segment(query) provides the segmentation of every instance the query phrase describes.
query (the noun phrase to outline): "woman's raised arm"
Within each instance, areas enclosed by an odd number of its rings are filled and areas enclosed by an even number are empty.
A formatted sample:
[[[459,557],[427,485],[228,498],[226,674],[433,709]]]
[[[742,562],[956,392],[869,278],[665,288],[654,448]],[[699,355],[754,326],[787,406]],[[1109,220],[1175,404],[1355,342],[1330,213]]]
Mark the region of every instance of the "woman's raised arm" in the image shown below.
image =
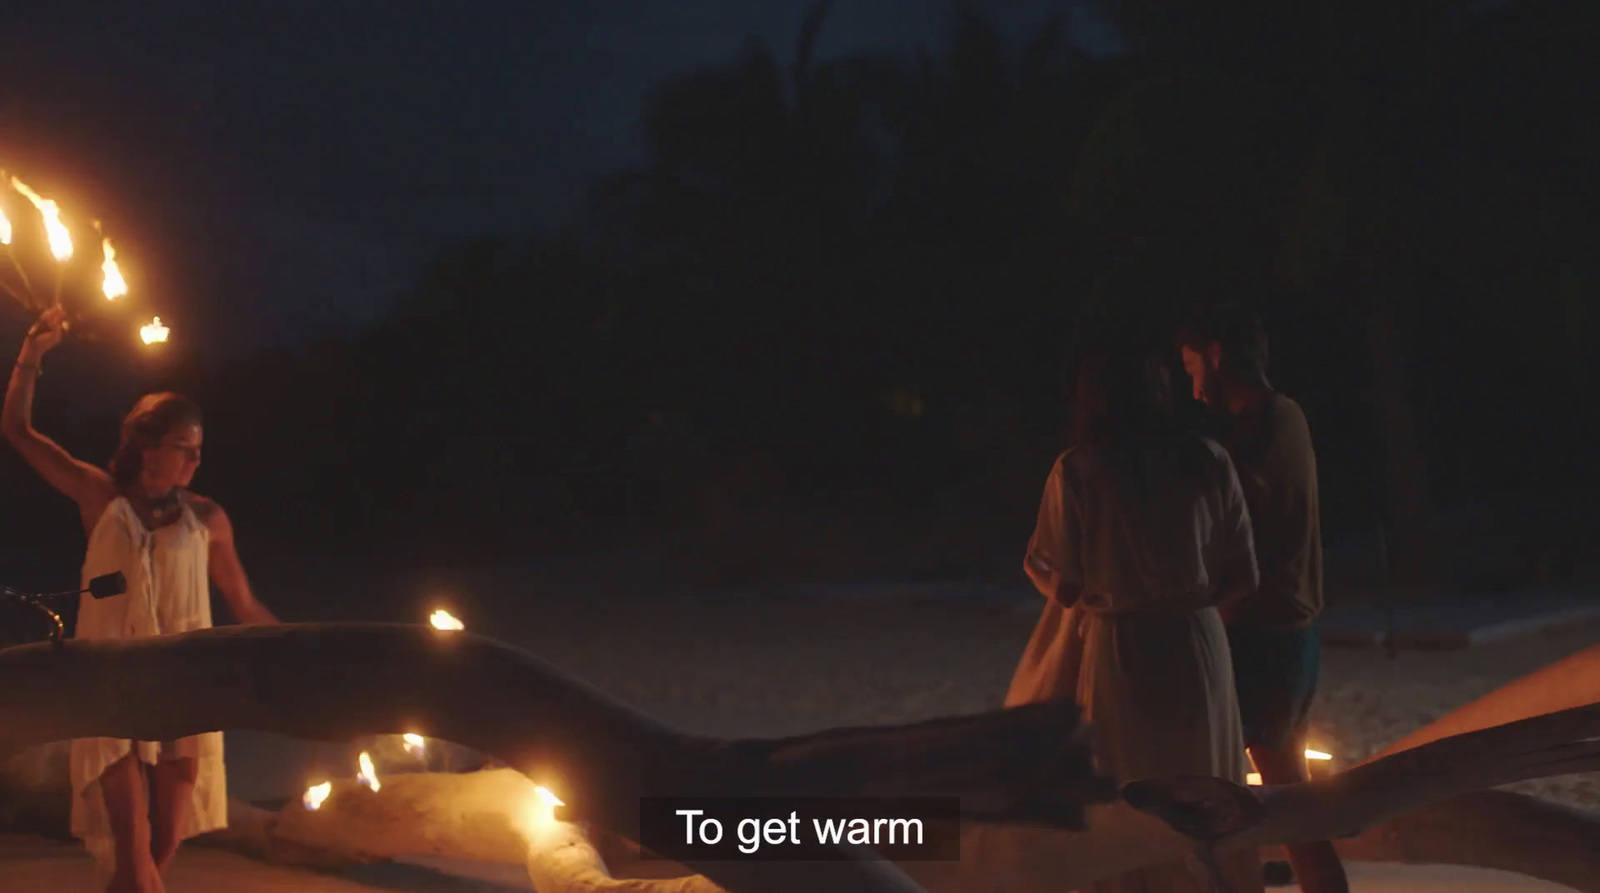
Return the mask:
[[[35,430],[32,424],[32,406],[35,387],[43,356],[61,341],[65,331],[64,312],[59,306],[45,311],[28,332],[11,375],[0,417],[0,433],[12,444],[27,463],[50,485],[75,501],[86,518],[93,517],[114,494],[114,487],[108,474],[101,469],[76,459],[57,443]]]

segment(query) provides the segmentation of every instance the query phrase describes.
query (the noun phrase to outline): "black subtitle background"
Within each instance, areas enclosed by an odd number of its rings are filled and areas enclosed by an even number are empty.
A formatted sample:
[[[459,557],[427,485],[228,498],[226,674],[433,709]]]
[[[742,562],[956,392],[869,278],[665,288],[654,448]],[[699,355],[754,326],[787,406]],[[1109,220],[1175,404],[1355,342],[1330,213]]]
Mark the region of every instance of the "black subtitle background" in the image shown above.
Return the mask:
[[[878,819],[922,820],[921,843],[904,843],[904,826],[896,826],[897,843],[889,845],[890,825],[877,826],[881,845],[866,844],[873,856],[898,861],[957,861],[960,857],[960,798],[951,797],[923,798],[717,798],[663,797],[640,799],[640,836],[645,858],[684,861],[823,861],[856,858],[852,848],[819,843],[812,821],[864,819],[873,824]],[[757,848],[752,852],[741,852],[740,821],[754,818]],[[723,835],[716,843],[704,843],[699,829],[708,818],[720,821]],[[765,834],[769,818],[783,821],[782,843],[769,843]],[[695,832],[692,844],[688,841],[688,817],[677,814],[678,810],[702,810],[693,819]],[[790,813],[799,819],[794,827],[799,843],[791,843]],[[751,826],[745,826],[745,842],[752,838]],[[849,843],[848,826],[840,842]]]

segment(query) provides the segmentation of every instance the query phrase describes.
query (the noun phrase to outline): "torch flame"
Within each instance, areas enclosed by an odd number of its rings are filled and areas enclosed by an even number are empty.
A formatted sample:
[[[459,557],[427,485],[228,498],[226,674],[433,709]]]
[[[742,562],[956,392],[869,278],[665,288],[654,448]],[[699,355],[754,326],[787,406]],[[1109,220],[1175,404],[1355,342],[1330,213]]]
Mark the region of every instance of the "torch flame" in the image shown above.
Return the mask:
[[[109,301],[128,294],[128,287],[115,260],[115,252],[109,240],[102,237],[104,259],[102,264],[102,268],[104,277],[102,289],[105,296]]]
[[[426,756],[426,741],[423,736],[413,733],[405,733],[402,737],[404,750],[418,757]]]
[[[367,752],[363,751],[358,757],[359,767],[358,781],[374,792],[381,791],[381,785],[371,758]]]
[[[464,624],[446,610],[440,609],[434,611],[430,617],[430,623],[435,629],[457,631],[464,630]]]
[[[303,796],[303,804],[306,809],[314,811],[319,809],[331,792],[331,782],[325,782],[309,787]]]
[[[167,342],[170,330],[163,324],[157,315],[151,323],[141,327],[140,333],[141,338],[145,344],[162,343]]]
[[[11,182],[15,189],[32,203],[40,213],[43,220],[52,254],[59,261],[65,261],[71,257],[74,250],[69,230],[60,220],[60,209],[53,200],[45,199],[13,175]]]

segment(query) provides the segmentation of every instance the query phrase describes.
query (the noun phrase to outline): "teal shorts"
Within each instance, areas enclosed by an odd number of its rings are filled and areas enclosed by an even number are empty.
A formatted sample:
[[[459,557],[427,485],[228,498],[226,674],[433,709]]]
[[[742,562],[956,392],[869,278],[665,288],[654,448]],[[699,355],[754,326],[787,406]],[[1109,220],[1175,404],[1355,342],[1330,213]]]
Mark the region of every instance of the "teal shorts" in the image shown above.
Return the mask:
[[[1318,682],[1320,663],[1320,641],[1314,625],[1304,629],[1273,630],[1231,625],[1228,632],[1235,682],[1246,746],[1253,749],[1283,751],[1303,747]]]

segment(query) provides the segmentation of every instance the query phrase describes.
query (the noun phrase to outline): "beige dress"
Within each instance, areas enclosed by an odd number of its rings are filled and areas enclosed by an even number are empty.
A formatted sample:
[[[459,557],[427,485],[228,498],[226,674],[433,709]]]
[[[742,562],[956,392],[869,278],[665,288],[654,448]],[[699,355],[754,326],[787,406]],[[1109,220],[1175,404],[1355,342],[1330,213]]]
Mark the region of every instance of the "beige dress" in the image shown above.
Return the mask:
[[[1025,560],[1029,575],[1046,599],[1044,610],[1016,671],[1005,701],[1007,705],[1073,696],[1094,726],[1098,765],[1121,783],[1165,775],[1197,774],[1224,778],[1243,784],[1248,769],[1225,629],[1215,606],[1223,595],[1254,588],[1257,578],[1249,518],[1236,473],[1224,449],[1207,440],[1210,480],[1189,483],[1172,467],[1152,466],[1149,495],[1139,495],[1136,483],[1122,481],[1096,448],[1069,449],[1051,470]],[[1095,883],[1095,893],[1206,891],[1211,886],[1186,862],[1146,869]],[[1258,858],[1251,852],[1227,858],[1227,873],[1241,891],[1262,889]],[[1230,593],[1218,591],[1225,579]]]
[[[209,532],[186,502],[179,520],[154,530],[147,529],[126,498],[119,496],[110,503],[90,534],[82,575],[85,588],[92,577],[120,571],[128,581],[126,593],[101,600],[82,595],[75,636],[84,639],[136,637],[173,634],[212,626],[208,569]],[[198,773],[190,811],[180,830],[180,840],[226,826],[227,806],[222,732],[211,732],[167,742],[139,742],[114,738],[74,739],[70,751],[70,777],[72,786],[71,829],[93,854],[101,881],[108,881],[114,865],[114,842],[98,780],[104,770],[136,748],[140,760],[151,765],[164,758],[189,757],[196,758]]]

